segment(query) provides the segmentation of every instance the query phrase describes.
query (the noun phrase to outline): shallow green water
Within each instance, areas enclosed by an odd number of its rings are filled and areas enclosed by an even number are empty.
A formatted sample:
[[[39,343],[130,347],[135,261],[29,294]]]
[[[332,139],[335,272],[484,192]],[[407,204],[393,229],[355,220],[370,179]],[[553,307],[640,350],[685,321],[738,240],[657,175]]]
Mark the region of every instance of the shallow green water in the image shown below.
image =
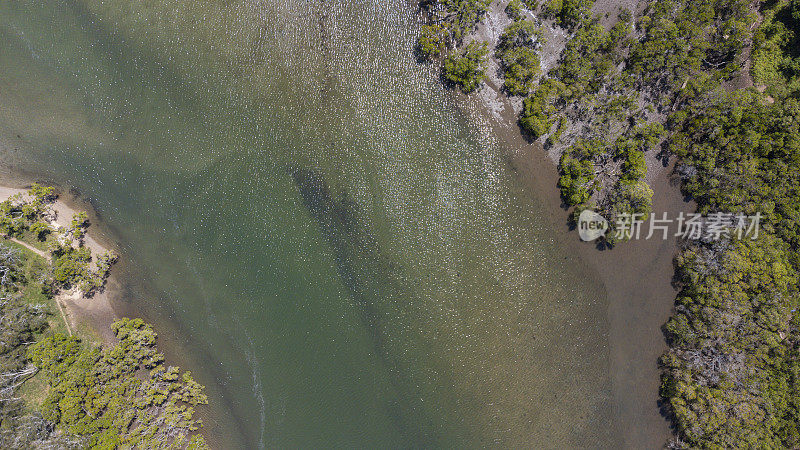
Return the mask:
[[[129,285],[126,306],[157,322],[170,351],[208,385],[212,396],[211,441],[222,447],[290,446],[451,447],[488,445],[558,447],[613,445],[605,293],[555,236],[553,219],[538,217],[545,209],[536,198],[520,192],[493,138],[461,114],[427,68],[416,65],[409,51],[415,28],[414,9],[402,1],[159,1],[0,1],[0,142],[7,148],[1,162],[79,190],[90,199],[122,245]]]

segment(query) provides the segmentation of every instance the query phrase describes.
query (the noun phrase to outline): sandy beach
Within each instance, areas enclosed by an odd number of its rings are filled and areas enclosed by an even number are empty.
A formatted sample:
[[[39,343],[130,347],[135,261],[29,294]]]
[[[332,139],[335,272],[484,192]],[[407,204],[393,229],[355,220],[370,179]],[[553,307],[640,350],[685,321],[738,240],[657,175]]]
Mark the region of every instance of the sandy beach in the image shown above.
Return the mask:
[[[111,324],[118,318],[111,304],[111,299],[118,290],[118,284],[112,268],[112,275],[108,278],[104,287],[89,297],[75,289],[61,292],[53,298],[66,317],[69,329],[73,332],[79,329],[88,330],[92,334],[97,335],[104,344],[114,343],[115,338],[111,329]],[[60,196],[51,206],[55,214],[55,221],[50,225],[61,227],[67,227],[74,214],[84,210],[92,218],[92,212],[69,204]],[[90,248],[94,257],[110,250],[109,246],[102,245],[93,235],[93,229],[89,226],[89,230],[84,239],[84,245]],[[18,194],[26,195],[27,191],[26,187],[20,187],[0,186],[0,201],[7,199],[12,196]],[[33,251],[43,256],[47,255],[20,242]]]

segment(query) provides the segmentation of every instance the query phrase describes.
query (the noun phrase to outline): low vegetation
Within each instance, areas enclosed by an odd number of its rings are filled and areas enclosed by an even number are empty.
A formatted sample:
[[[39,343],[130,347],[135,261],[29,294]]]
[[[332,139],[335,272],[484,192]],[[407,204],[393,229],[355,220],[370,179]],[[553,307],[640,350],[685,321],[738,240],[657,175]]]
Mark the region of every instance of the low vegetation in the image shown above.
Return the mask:
[[[15,196],[0,205],[9,234],[24,239],[46,239],[54,247],[50,262],[27,247],[14,242],[0,243],[0,397],[0,448],[108,448],[189,449],[206,448],[203,437],[197,433],[202,424],[195,416],[195,407],[208,403],[203,388],[186,372],[165,364],[163,355],[156,349],[156,335],[151,326],[138,319],[122,319],[111,326],[118,342],[103,348],[89,336],[73,336],[52,299],[60,289],[76,286],[85,290],[97,289],[117,258],[111,253],[97,257],[93,270],[88,267],[93,259],[90,250],[74,239],[83,238],[87,222],[85,214],[77,214],[68,229],[59,232],[46,225],[53,216],[48,206],[55,198],[52,189],[35,185],[26,196]]]

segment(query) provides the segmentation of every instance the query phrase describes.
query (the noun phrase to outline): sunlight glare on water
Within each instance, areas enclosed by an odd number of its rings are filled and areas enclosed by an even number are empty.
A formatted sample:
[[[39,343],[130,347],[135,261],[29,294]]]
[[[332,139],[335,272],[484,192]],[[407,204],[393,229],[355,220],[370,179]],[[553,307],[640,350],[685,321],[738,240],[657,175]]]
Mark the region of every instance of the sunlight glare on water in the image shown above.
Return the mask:
[[[157,323],[168,346],[186,351],[183,361],[209,389],[214,419],[208,422],[212,441],[225,446],[344,446],[353,447],[531,445],[557,448],[594,445],[611,440],[606,311],[602,289],[561,248],[535,200],[521,195],[487,126],[467,117],[439,84],[434,68],[417,64],[410,51],[418,27],[415,9],[406,1],[160,1],[0,1],[0,32],[5,46],[0,56],[5,72],[0,89],[0,143],[21,136],[3,162],[78,189],[90,198],[123,245],[123,255],[136,279],[125,303]]]

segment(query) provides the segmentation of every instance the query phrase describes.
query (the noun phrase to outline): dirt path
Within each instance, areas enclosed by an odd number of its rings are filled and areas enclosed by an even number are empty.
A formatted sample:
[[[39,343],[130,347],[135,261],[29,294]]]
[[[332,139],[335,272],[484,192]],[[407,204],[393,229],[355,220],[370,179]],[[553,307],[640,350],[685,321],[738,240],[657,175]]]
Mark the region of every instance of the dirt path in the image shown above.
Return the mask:
[[[59,293],[55,298],[54,296],[54,301],[58,307],[60,312],[63,319],[69,335],[73,336],[72,328],[68,319],[64,308],[62,305],[61,299],[67,297],[72,298],[75,296],[69,296],[63,293]]]
[[[11,237],[13,238],[8,238],[12,241],[18,244],[23,246],[28,249],[42,257],[48,260],[50,256],[45,252],[34,247],[16,238]]]
[[[73,334],[72,328],[66,315],[64,308],[61,303],[61,297],[65,294],[60,294],[53,299],[56,304],[57,305],[68,332],[71,337]],[[8,239],[24,247],[42,257],[46,259],[50,259],[50,255],[48,253],[38,249],[25,242],[13,237]]]
[[[119,293],[119,286],[113,276],[108,279],[106,288],[90,297],[86,297],[79,290],[60,293],[53,299],[56,303],[70,335],[74,335],[78,328],[83,325],[94,333],[105,344],[110,344],[117,341],[111,329],[111,325],[118,318],[111,304],[111,298]],[[71,218],[79,211],[85,211],[90,213],[90,221],[96,217],[91,213],[90,205],[66,192],[52,204],[52,209],[55,214],[55,218],[51,223],[54,229],[69,227]],[[98,230],[91,230],[84,238],[84,245],[90,249],[93,255],[99,255],[105,253],[109,248],[97,241],[93,235]],[[5,199],[18,194],[23,196],[27,195],[27,187],[13,187],[0,185],[0,199]],[[40,250],[20,240],[13,238],[8,239],[49,260],[50,256],[48,252]]]
[[[59,298],[59,296],[57,296],[54,300],[59,310],[66,327],[69,335],[73,337],[73,332],[70,324],[63,307]]]

